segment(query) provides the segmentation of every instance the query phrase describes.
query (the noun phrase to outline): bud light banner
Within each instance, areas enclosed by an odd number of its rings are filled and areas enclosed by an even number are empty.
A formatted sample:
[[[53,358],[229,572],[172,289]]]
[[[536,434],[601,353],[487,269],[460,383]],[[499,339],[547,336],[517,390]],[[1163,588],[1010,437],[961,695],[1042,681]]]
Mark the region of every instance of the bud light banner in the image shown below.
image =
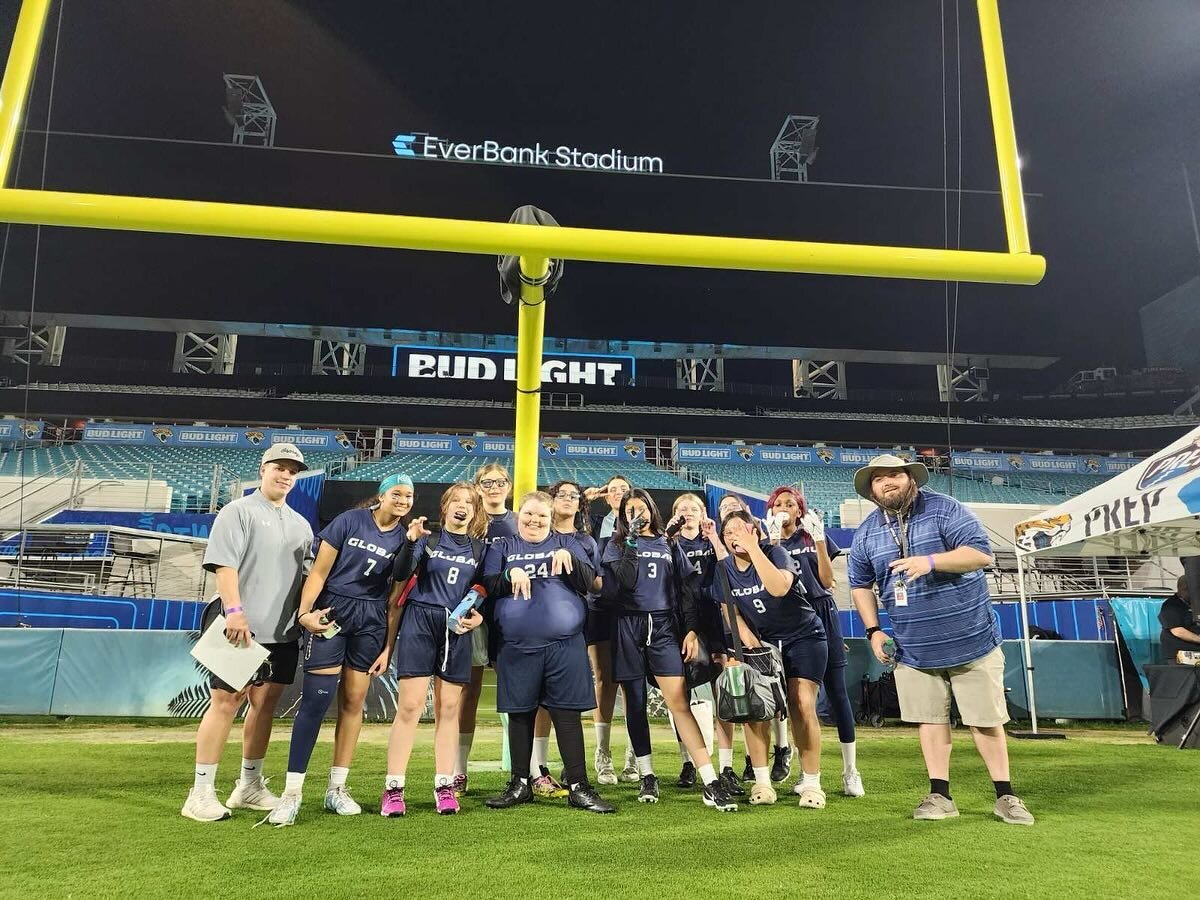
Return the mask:
[[[428,434],[404,435],[396,434],[393,443],[393,453],[415,453],[466,456],[511,456],[514,451],[514,441],[512,437],[472,436]],[[540,440],[539,455],[544,458],[600,459],[605,460],[637,460],[645,457],[645,442],[594,441],[560,438]]]
[[[41,421],[28,421],[16,419],[5,419],[0,421],[0,443],[36,442],[42,440],[45,424]]]
[[[354,449],[352,443],[344,432],[334,431],[283,429],[251,429],[226,427],[107,423],[86,425],[82,439],[86,443],[120,444],[150,446],[191,447],[221,447],[233,449],[264,449],[276,443],[292,443],[302,451],[313,450],[351,453]]]
[[[676,458],[679,463],[730,462],[743,463],[816,465],[863,466],[880,453],[896,453],[895,449],[849,449],[824,447],[754,446],[686,443],[679,443],[676,449]],[[915,458],[909,450],[900,454],[908,458]]]
[[[886,453],[897,455],[906,460],[922,461],[922,457],[910,450],[818,447],[756,446],[718,444],[680,443],[676,449],[676,462],[697,464],[729,462],[734,463],[821,465],[859,467],[867,465],[875,456]],[[1010,454],[990,452],[955,452],[952,457],[953,468],[963,471],[1006,473],[1115,475],[1139,464],[1140,460],[1130,457],[1078,456],[1039,454]]]
[[[393,375],[400,378],[429,380],[441,382],[456,381],[516,382],[516,357],[514,353],[485,350],[451,350],[440,348],[398,346],[394,348]],[[635,357],[620,355],[589,355],[546,351],[540,370],[543,384],[570,386],[617,386],[635,383],[636,378]]]

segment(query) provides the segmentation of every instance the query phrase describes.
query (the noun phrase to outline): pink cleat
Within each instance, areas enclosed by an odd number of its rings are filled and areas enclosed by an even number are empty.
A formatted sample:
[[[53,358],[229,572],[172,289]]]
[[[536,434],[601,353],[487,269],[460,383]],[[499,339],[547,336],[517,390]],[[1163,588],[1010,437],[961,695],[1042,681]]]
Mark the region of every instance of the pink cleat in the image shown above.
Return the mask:
[[[440,815],[452,815],[457,814],[460,810],[460,805],[455,795],[455,791],[452,784],[445,784],[435,788],[434,796],[436,812]]]
[[[406,810],[403,788],[389,788],[382,794],[380,814],[385,817],[404,817]]]

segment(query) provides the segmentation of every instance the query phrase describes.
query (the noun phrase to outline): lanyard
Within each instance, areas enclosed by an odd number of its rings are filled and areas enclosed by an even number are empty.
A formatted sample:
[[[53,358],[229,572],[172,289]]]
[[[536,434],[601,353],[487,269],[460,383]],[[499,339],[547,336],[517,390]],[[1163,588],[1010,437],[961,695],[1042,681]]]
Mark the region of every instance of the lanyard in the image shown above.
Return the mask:
[[[901,558],[906,558],[908,555],[908,532],[912,519],[911,515],[906,523],[902,513],[897,513],[897,527],[893,529],[890,518],[885,512],[884,517],[885,525],[889,534],[899,549]]]

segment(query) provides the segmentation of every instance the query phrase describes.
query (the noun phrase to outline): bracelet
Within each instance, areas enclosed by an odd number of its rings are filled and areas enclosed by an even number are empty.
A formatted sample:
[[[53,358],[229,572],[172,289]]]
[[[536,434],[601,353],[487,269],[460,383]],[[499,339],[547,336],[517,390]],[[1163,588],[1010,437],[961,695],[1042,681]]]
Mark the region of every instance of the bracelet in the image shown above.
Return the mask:
[[[879,625],[867,628],[865,632],[865,636],[868,640],[872,637],[874,633],[879,632],[883,630]]]
[[[232,606],[234,607],[224,608],[222,613],[227,617],[230,615],[242,613],[244,608],[241,606]]]
[[[936,570],[936,566],[935,562],[934,555],[930,554],[926,558],[929,564],[931,572]]]

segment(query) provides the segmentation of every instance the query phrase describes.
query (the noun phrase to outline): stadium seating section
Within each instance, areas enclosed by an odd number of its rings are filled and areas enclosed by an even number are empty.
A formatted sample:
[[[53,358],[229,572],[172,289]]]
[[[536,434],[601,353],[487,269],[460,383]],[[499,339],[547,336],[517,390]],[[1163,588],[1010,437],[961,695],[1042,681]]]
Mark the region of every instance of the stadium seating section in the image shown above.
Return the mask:
[[[8,451],[0,454],[0,477],[24,477],[28,479],[67,472],[80,460],[83,464],[82,477],[90,479],[116,479],[144,482],[148,477],[166,482],[173,490],[171,511],[205,511],[209,509],[216,468],[221,467],[219,483],[257,479],[262,451],[245,449],[150,447],[77,443],[54,447]],[[312,468],[325,468],[332,473],[340,471],[346,464],[346,454],[326,451],[308,451],[306,458]]]
[[[625,474],[637,486],[656,489],[696,490],[696,486],[664,469],[643,461],[625,460],[617,462],[609,461],[543,458],[539,460],[538,481],[545,486],[563,478],[573,478],[586,487],[601,484],[615,473]],[[348,479],[379,480],[395,472],[405,472],[416,482],[448,483],[457,480],[471,480],[479,467],[488,462],[499,462],[512,469],[512,458],[497,456],[465,458],[433,454],[394,454],[382,459],[362,464],[342,477]]]

